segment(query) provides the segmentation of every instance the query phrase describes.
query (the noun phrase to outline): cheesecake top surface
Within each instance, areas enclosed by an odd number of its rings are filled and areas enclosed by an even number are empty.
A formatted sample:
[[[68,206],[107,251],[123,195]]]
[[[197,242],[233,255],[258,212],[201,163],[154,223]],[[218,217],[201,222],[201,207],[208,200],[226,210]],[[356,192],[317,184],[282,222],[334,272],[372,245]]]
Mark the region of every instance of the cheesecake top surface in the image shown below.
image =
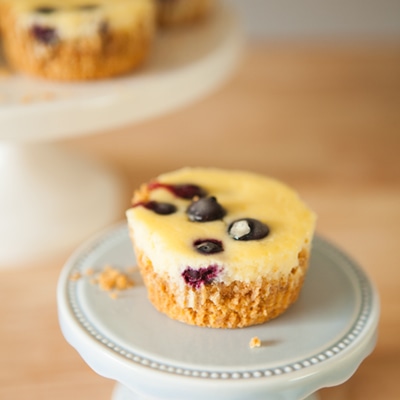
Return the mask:
[[[316,215],[299,197],[297,193],[285,184],[275,179],[249,172],[208,168],[189,168],[189,167],[161,175],[153,181],[143,185],[134,195],[133,206],[126,213],[135,246],[150,259],[156,273],[165,274],[171,279],[181,282],[186,271],[209,271],[214,280],[230,283],[235,280],[249,282],[264,276],[277,277],[283,273],[287,274],[298,265],[298,254],[304,249],[309,250],[316,223]]]

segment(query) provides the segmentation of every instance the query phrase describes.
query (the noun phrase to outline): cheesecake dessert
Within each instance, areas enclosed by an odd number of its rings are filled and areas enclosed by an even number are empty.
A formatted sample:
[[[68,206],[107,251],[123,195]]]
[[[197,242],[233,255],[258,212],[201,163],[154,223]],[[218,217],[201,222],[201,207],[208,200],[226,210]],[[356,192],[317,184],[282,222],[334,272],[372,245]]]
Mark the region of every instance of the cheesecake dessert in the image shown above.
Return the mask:
[[[215,328],[237,328],[263,323],[280,315],[298,298],[306,275],[316,220],[316,216],[293,189],[275,179],[250,172],[209,168],[185,168],[163,174],[144,184],[134,192],[132,206],[126,213],[130,235],[149,299],[156,309],[173,319],[189,324]]]
[[[143,63],[149,54],[156,31],[156,8],[153,0],[1,0],[0,24],[2,28],[3,44],[6,59],[15,70],[32,75],[49,79],[64,81],[102,79],[128,73]]]

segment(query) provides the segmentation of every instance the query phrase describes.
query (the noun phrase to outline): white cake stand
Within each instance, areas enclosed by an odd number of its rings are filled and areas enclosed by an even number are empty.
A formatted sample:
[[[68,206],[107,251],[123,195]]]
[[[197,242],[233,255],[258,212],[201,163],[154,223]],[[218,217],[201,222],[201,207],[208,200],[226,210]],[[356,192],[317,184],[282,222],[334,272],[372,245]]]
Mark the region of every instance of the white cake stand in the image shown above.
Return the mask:
[[[167,399],[172,400],[256,400],[275,399],[294,400],[316,398],[315,392],[321,388],[340,384],[350,378],[360,364],[372,351],[375,346],[379,313],[379,302],[377,293],[362,269],[335,247],[319,237],[314,240],[310,268],[299,300],[282,316],[265,324],[248,328],[228,330],[194,327],[173,320],[156,311],[148,301],[146,291],[137,271],[133,277],[136,286],[121,293],[117,299],[112,299],[84,276],[88,269],[101,270],[107,264],[122,269],[136,265],[126,226],[122,225],[102,233],[81,247],[68,261],[61,274],[58,286],[58,308],[60,325],[65,338],[79,353],[91,368],[99,374],[118,382],[113,395],[113,400]],[[261,341],[261,347],[250,349],[249,342],[256,335]],[[78,273],[83,277],[77,280],[70,279]]]
[[[242,45],[242,33],[235,15],[222,2],[209,21],[198,26],[159,34],[152,54],[147,64],[140,70],[129,76],[97,82],[61,84],[15,75],[0,78],[0,244],[0,266],[18,264],[64,248],[75,246],[90,235],[120,218],[121,204],[126,204],[126,195],[118,176],[92,160],[62,150],[52,143],[62,138],[93,133],[130,123],[141,121],[169,112],[204,96],[223,83],[231,74],[236,64]]]

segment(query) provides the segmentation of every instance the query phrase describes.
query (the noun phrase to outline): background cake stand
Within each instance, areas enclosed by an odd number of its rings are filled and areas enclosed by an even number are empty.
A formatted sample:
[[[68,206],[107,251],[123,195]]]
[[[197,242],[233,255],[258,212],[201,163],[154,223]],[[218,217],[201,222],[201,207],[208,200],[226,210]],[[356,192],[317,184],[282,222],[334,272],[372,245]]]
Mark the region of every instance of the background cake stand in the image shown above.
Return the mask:
[[[118,174],[86,157],[63,150],[53,143],[61,138],[93,133],[130,123],[141,121],[169,112],[204,96],[222,84],[231,74],[237,62],[242,43],[242,34],[237,20],[231,10],[221,3],[212,17],[206,23],[193,27],[159,34],[151,57],[144,67],[132,75],[115,79],[88,83],[55,83],[18,75],[0,76],[0,244],[0,266],[17,264],[74,246],[95,232],[120,218],[121,206],[125,205],[128,197]],[[2,62],[0,54],[0,70]]]
[[[101,271],[106,264],[124,270],[136,265],[126,225],[120,225],[97,236],[77,250],[66,264],[59,278],[58,291],[58,310],[61,329],[67,341],[75,348],[90,367],[99,374],[118,382],[113,393],[113,400],[167,399],[172,400],[256,400],[275,399],[294,400],[316,398],[315,392],[321,388],[340,384],[349,378],[361,363],[372,351],[375,345],[379,312],[378,296],[372,284],[361,268],[339,250],[318,236],[314,240],[310,268],[299,300],[282,316],[265,324],[248,328],[228,330],[194,327],[173,320],[156,311],[149,302],[138,271],[133,276],[136,286],[120,293],[117,299],[113,299],[91,282],[92,277],[86,274],[88,270]],[[262,343],[260,348],[251,349],[248,344],[253,336],[258,336]],[[72,279],[77,273],[82,278]]]

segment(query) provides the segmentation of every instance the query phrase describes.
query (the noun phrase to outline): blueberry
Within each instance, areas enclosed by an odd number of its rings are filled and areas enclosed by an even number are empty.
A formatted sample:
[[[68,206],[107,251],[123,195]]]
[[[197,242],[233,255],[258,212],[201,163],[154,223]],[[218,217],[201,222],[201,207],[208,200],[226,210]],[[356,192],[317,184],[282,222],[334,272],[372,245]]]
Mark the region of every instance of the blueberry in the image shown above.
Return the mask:
[[[36,40],[45,44],[50,45],[54,44],[59,41],[58,40],[58,36],[56,31],[54,28],[42,26],[40,25],[32,25],[34,26],[30,29],[32,34]]]
[[[204,197],[206,194],[204,190],[198,186],[197,185],[189,184],[184,184],[180,185],[175,185],[172,189],[173,191],[178,197],[186,199],[192,199],[195,197]]]
[[[214,196],[209,196],[211,197],[206,197],[193,201],[187,209],[186,212],[190,220],[196,222],[205,222],[217,220],[222,219],[226,213],[223,207],[219,204]]]
[[[79,10],[86,11],[90,11],[95,9],[99,7],[99,6],[100,5],[92,3],[94,4],[84,4],[77,7]]]
[[[163,183],[159,182],[153,182],[148,185],[148,190],[153,190],[159,188],[163,188],[170,191],[176,196],[180,198],[187,199],[192,199],[195,197],[202,197],[206,196],[206,192],[202,188],[197,185],[193,184],[175,184],[177,185]]]
[[[214,239],[197,239],[193,244],[196,249],[199,253],[206,254],[213,254],[218,253],[223,251],[223,245],[221,241]]]
[[[167,215],[175,213],[177,209],[175,205],[169,203],[163,202],[151,201],[147,201],[149,202],[142,202],[135,204],[134,203],[134,207],[138,206],[142,206],[149,210],[161,215]]]
[[[202,284],[207,285],[212,283],[219,274],[220,270],[217,265],[211,265],[205,268],[201,268],[197,270],[190,267],[188,267],[183,271],[182,276],[186,284],[191,286],[196,289],[200,288]]]
[[[252,218],[246,218],[242,219],[236,220],[229,225],[228,230],[229,235],[236,240],[248,241],[251,240],[257,240],[261,239],[265,237],[269,234],[270,230],[268,226],[260,221]]]
[[[34,10],[35,13],[46,14],[51,14],[56,12],[57,10],[57,8],[56,7],[46,6],[42,6],[40,7],[36,7]]]

